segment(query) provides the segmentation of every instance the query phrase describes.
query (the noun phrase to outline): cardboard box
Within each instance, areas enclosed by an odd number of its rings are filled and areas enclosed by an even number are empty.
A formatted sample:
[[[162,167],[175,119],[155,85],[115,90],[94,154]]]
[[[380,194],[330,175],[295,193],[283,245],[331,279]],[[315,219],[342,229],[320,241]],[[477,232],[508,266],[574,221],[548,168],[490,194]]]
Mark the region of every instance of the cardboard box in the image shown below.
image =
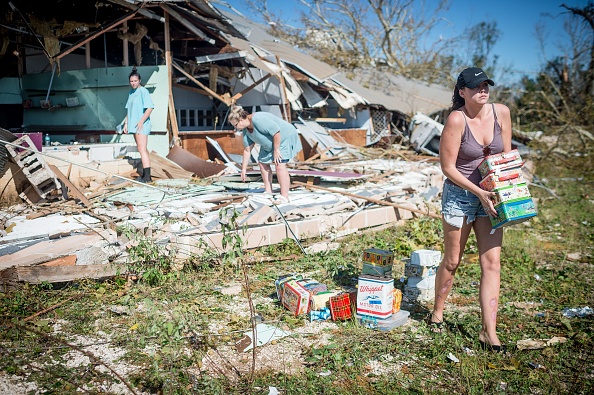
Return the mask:
[[[325,292],[321,292],[317,294],[311,296],[310,301],[310,310],[319,310],[324,307],[329,307],[329,301],[331,297],[338,295],[341,291],[327,291]]]
[[[524,198],[531,197],[530,192],[526,183],[522,183],[498,188],[494,190],[495,194],[493,197],[493,202],[494,206],[510,201]]]
[[[282,304],[290,311],[296,316],[301,314],[305,314],[309,311],[311,294],[304,288],[295,280],[291,280],[284,284],[283,289]]]
[[[486,176],[480,181],[479,186],[484,190],[491,191],[498,188],[502,187],[526,182],[523,176],[523,173],[520,167],[516,167],[507,170],[496,172],[491,173]]]
[[[522,199],[511,200],[507,202],[499,204],[494,208],[497,210],[498,216],[494,218],[490,217],[491,222],[493,229],[511,225],[523,222],[537,215],[537,211],[532,198],[520,198]]]
[[[483,178],[490,173],[497,171],[501,171],[517,167],[521,168],[523,164],[521,157],[517,149],[505,153],[501,153],[487,156],[478,166],[480,173]]]
[[[294,273],[289,273],[291,274],[286,274],[281,276],[275,280],[275,284],[277,297],[282,303],[282,298],[284,290],[283,287],[286,282],[293,280],[299,280],[303,279],[303,275],[298,275]]]

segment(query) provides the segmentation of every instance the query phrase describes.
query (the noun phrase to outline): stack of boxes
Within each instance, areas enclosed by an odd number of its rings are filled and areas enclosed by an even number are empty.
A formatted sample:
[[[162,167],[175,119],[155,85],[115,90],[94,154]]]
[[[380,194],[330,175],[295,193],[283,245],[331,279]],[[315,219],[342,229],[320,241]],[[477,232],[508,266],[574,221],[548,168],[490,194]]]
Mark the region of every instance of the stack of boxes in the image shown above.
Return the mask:
[[[394,280],[392,276],[393,255],[391,251],[372,248],[363,251],[363,265],[362,272],[358,279],[356,302],[356,317],[358,322],[365,327],[386,331],[391,330],[406,323],[410,312],[399,309],[402,298],[402,292],[394,287]]]
[[[407,284],[404,289],[404,295],[410,301],[430,301],[434,299],[435,293],[435,278],[437,270],[441,260],[441,255],[440,251],[421,249],[412,252],[410,261],[405,264],[405,275],[407,278]]]
[[[479,185],[482,189],[496,193],[493,200],[494,205],[498,214],[497,217],[490,217],[493,230],[494,229],[518,223],[523,222],[537,215],[537,211],[524,178],[521,168],[523,164],[520,154],[517,150],[512,150],[508,152],[488,156],[479,164],[479,168],[482,178]]]

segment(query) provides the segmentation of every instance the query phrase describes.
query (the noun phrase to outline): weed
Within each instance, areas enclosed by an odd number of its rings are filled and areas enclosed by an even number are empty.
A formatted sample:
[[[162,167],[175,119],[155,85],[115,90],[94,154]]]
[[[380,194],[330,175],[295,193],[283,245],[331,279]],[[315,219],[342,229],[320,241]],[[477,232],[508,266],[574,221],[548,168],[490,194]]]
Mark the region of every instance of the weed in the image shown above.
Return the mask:
[[[139,275],[142,281],[146,282],[151,285],[157,285],[163,282],[167,278],[176,274],[172,271],[174,265],[173,252],[168,250],[168,244],[161,244],[143,235],[138,229],[131,227],[125,227],[120,229],[123,235],[132,241],[128,251],[129,256],[127,261],[127,265],[129,273],[135,275]]]

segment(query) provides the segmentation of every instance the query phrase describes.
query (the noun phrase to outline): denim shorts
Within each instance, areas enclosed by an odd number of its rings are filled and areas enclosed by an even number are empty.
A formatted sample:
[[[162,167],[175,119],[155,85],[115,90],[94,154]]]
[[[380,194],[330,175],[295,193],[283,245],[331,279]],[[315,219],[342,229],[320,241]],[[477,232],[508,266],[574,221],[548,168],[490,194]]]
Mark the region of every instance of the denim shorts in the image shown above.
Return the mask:
[[[466,223],[470,224],[478,217],[488,217],[478,197],[469,191],[450,182],[445,182],[443,187],[442,198],[442,213],[445,221],[449,224],[458,228],[462,227],[465,216],[466,218]]]

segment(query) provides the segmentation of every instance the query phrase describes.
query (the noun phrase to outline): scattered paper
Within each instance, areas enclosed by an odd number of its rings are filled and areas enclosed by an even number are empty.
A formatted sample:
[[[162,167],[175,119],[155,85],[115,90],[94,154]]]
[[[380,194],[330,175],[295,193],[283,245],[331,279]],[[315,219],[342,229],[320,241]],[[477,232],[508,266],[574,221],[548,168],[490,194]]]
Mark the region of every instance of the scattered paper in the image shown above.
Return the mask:
[[[271,325],[261,323],[256,325],[256,346],[260,346],[265,344],[271,341],[285,337],[290,335],[290,333]],[[253,347],[252,330],[245,332],[244,337],[237,342],[236,343],[236,348],[238,352],[243,352],[251,350]]]

